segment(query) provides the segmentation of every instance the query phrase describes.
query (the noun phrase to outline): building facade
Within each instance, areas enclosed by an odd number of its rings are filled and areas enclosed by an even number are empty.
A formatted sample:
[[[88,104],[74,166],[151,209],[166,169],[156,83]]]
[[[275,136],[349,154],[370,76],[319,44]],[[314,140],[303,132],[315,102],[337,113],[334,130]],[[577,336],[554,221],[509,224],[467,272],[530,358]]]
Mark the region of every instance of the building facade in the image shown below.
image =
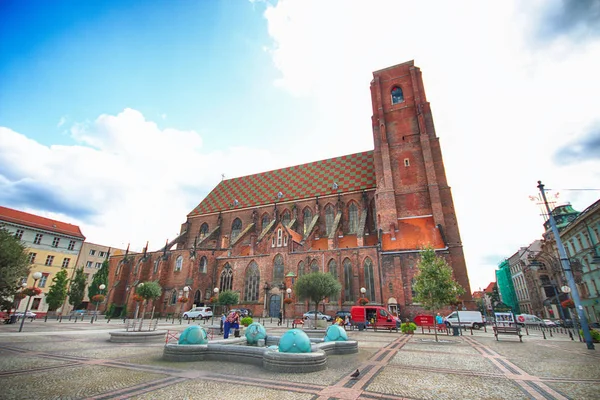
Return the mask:
[[[27,248],[31,269],[28,277],[24,277],[27,281],[28,286],[33,286],[35,280],[31,277],[34,272],[39,272],[43,275],[36,285],[43,290],[41,295],[32,298],[30,308],[33,312],[43,315],[48,311],[48,305],[44,300],[55,274],[63,269],[67,270],[68,277],[74,273],[77,257],[85,239],[78,226],[50,219],[0,206],[0,225],[21,240]],[[20,302],[17,311],[24,311],[26,300]]]
[[[516,294],[512,278],[510,267],[508,260],[504,260],[499,266],[499,268],[496,272],[496,281],[501,301],[512,309],[515,314],[521,314],[519,303]]]
[[[371,303],[382,304],[392,311],[408,317],[422,310],[413,303],[413,281],[421,247],[432,246],[453,268],[455,279],[465,288],[464,305],[474,309],[451,191],[446,179],[440,144],[435,132],[430,106],[426,98],[420,70],[412,61],[374,72],[371,84],[373,150],[228,180],[221,181],[188,215],[179,236],[158,251],[110,258],[111,293],[107,303],[126,308],[130,315],[135,306],[130,294],[141,281],[157,280],[164,289],[163,297],[155,305],[160,313],[176,313],[185,308],[206,303],[217,292],[231,289],[240,293],[240,306],[250,308],[255,314],[276,316],[283,305],[286,289],[293,287],[296,277],[315,271],[330,272],[342,283],[342,293],[326,300],[323,311],[330,313],[354,305],[359,297],[367,297]],[[287,307],[288,315],[299,315],[307,310],[307,304],[293,297],[293,303]],[[177,304],[180,297],[190,298],[185,305]]]

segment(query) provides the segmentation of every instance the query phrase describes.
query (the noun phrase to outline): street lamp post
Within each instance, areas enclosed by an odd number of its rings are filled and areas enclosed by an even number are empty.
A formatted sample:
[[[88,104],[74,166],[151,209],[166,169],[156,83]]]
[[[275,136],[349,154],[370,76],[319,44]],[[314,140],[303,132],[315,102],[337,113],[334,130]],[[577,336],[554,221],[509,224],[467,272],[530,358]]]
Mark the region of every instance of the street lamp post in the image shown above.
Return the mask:
[[[211,325],[214,325],[214,317],[216,309],[216,308],[213,302],[213,305]],[[219,292],[219,288],[217,287],[216,286],[213,290],[214,294],[214,297],[217,298]]]
[[[537,188],[540,190],[548,215],[549,220],[558,250],[563,271],[564,271],[569,286],[571,290],[571,294],[580,322],[586,344],[588,349],[593,350],[594,346],[589,328],[588,322],[580,300],[578,289],[574,279],[570,263],[563,244],[554,218],[547,201],[544,186],[539,180]]]
[[[362,287],[360,289],[361,297],[364,297],[366,292],[366,288]]]
[[[96,320],[97,320],[97,316],[98,306],[99,302],[97,300],[96,303],[94,316],[91,318],[91,322],[93,325],[95,319]],[[103,291],[106,287],[106,285],[102,284],[101,283],[98,287],[99,291]]]
[[[183,298],[185,299],[189,298],[187,297],[190,290],[190,287],[186,286],[184,286],[183,291]],[[182,315],[184,302],[182,301],[181,300],[180,306],[180,310],[179,321],[181,325],[182,319]]]
[[[286,290],[287,296],[288,294],[288,299],[291,298],[292,289],[291,288],[287,288]],[[284,319],[286,318],[285,313],[286,313],[285,310],[286,312],[285,301],[284,303],[284,311],[283,315]]]
[[[28,296],[28,300],[26,306],[22,320],[20,325],[19,332],[21,332],[23,327],[24,322],[27,316],[27,313],[31,299],[31,296]],[[34,280],[33,288],[35,288],[37,282],[42,276],[43,275],[39,272],[35,272],[32,276]],[[26,286],[26,282],[25,284],[25,288]]]

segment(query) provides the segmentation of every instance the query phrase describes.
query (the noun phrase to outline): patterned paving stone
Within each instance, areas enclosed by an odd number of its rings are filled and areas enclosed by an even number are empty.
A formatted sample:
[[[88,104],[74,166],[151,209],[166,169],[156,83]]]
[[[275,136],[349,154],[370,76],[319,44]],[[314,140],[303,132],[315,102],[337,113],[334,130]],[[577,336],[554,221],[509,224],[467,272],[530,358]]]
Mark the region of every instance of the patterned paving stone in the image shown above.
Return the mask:
[[[598,383],[550,383],[546,382],[547,385],[553,389],[573,399],[582,400],[597,400],[600,396],[600,389]]]
[[[472,357],[458,354],[440,353],[428,353],[406,350],[402,349],[396,356],[394,356],[390,363],[406,366],[414,367],[441,368],[452,370],[465,370],[481,372],[498,373],[500,372],[489,360],[478,357]]]
[[[242,380],[232,380],[231,383],[212,382],[202,381],[191,381],[173,385],[153,392],[133,397],[131,399],[157,400],[161,400],[169,398],[176,399],[233,399],[256,400],[297,400],[312,399],[313,395],[309,393],[300,393],[283,390],[278,390],[244,385]]]
[[[162,357],[163,347],[142,347],[114,346],[89,349],[82,349],[70,351],[60,351],[59,354],[64,355],[77,356],[96,359],[113,359],[125,357],[145,356]]]
[[[95,395],[162,378],[165,375],[128,370],[125,374],[122,369],[99,366],[82,366],[80,367],[69,367],[8,377],[0,377],[0,386],[2,390],[2,400],[12,399],[19,400],[26,398],[39,400],[48,399],[76,399]]]
[[[468,345],[458,341],[452,341],[448,343],[441,342],[437,343],[428,341],[422,341],[423,339],[413,340],[402,347],[403,350],[428,351],[439,353],[460,354],[464,354],[479,355],[479,352]]]
[[[411,398],[427,400],[438,400],[455,399],[470,400],[493,399],[502,400],[509,399],[513,400],[530,398],[508,379],[491,379],[475,376],[462,376],[443,373],[426,373],[416,370],[405,370],[399,371],[393,368],[385,368],[373,381],[367,388],[370,391],[397,395]]]
[[[0,371],[2,372],[18,370],[28,370],[43,367],[52,367],[66,364],[68,361],[48,359],[4,351],[0,351]]]

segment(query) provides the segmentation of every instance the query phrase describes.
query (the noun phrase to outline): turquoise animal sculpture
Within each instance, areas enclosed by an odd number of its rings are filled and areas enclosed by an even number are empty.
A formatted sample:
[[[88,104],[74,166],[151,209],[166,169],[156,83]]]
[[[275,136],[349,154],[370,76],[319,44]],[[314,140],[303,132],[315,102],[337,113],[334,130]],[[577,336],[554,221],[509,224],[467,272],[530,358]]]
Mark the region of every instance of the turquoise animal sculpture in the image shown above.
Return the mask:
[[[251,324],[246,328],[245,332],[245,336],[248,344],[254,345],[258,343],[258,341],[266,338],[267,334],[266,330],[262,324],[256,322]]]
[[[325,342],[336,341],[347,341],[348,339],[346,331],[341,326],[337,325],[332,325],[327,328],[326,334],[324,340]]]
[[[279,343],[279,352],[286,353],[307,353],[311,352],[311,343],[309,338],[307,334],[303,331],[299,329],[291,329],[284,333],[281,337]]]
[[[208,336],[204,328],[199,326],[193,325],[195,326],[190,326],[185,329],[180,335],[178,343],[180,345],[193,345],[208,344]]]

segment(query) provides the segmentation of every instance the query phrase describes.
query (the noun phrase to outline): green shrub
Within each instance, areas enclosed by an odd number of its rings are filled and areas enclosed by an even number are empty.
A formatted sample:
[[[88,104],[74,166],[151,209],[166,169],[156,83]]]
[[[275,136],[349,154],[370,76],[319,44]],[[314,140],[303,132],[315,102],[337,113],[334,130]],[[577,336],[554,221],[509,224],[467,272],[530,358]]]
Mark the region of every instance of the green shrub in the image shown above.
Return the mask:
[[[404,322],[406,323],[402,323],[400,327],[402,333],[412,333],[417,329],[417,325],[415,323],[411,322]]]
[[[105,318],[111,318],[115,317],[114,313],[115,311],[115,307],[114,303],[111,303],[108,307],[105,312]]]
[[[600,343],[600,332],[596,331],[598,330],[590,329],[590,332],[592,340],[595,343]],[[583,338],[583,330],[580,330],[580,334]]]
[[[242,325],[246,327],[253,323],[253,319],[250,317],[245,317],[240,320],[241,325]]]

